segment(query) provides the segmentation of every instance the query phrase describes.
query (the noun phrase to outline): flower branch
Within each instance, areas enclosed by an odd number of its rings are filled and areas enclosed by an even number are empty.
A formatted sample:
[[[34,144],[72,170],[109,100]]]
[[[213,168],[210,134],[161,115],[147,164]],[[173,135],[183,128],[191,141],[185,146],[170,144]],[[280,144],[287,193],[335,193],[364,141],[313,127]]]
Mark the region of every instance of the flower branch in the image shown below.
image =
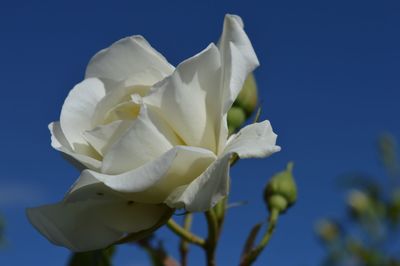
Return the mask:
[[[210,210],[205,212],[205,214],[208,226],[208,235],[205,246],[204,247],[206,254],[206,261],[208,266],[215,266],[216,264],[215,258],[215,254],[219,236],[219,232],[220,226],[219,228],[218,218],[214,210],[212,209]]]
[[[187,241],[191,243],[202,247],[205,246],[205,240],[198,236],[187,230],[181,226],[171,218],[172,219],[169,219],[166,225],[167,225],[167,227],[180,237]]]
[[[258,257],[268,244],[275,230],[279,216],[287,211],[297,200],[297,188],[292,174],[293,168],[293,162],[289,162],[285,170],[275,174],[267,184],[264,191],[264,200],[269,210],[268,226],[266,231],[259,244],[253,248],[251,247],[260,229],[260,224],[256,225],[251,231],[245,245],[244,251],[241,259],[240,266],[250,266]]]
[[[273,209],[269,217],[268,227],[267,228],[266,232],[258,245],[249,251],[245,254],[244,255],[241,260],[240,266],[248,266],[252,264],[258,257],[268,244],[275,230],[277,222],[278,222],[279,215],[279,211],[277,209]]]
[[[189,245],[188,241],[182,238],[180,241],[179,249],[181,258],[181,266],[187,266],[188,262],[187,256],[188,258]],[[193,216],[192,213],[187,213],[184,218],[184,223],[183,228],[188,231],[190,232],[190,230],[192,223]]]

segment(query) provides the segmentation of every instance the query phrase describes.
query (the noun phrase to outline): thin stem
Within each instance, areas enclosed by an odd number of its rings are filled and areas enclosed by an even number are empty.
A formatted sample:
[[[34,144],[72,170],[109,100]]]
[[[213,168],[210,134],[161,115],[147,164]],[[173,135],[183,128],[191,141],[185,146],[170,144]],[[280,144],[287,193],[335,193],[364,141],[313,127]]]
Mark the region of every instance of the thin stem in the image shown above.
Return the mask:
[[[260,105],[257,109],[257,111],[254,118],[253,123],[257,123],[259,120],[261,113],[261,107]]]
[[[210,210],[205,212],[206,218],[208,225],[208,236],[207,240],[215,242],[218,238],[218,228],[219,230],[218,222],[218,218],[216,215],[215,211],[212,209]]]
[[[205,212],[207,222],[208,226],[208,235],[204,249],[205,249],[206,255],[207,266],[214,266],[216,265],[215,256],[216,248],[218,240],[219,234],[219,227],[218,218],[213,209],[210,210]]]
[[[224,221],[226,208],[227,198],[228,197],[225,197],[217,203],[217,204],[214,208],[215,213],[217,217],[219,228],[220,231],[222,226],[222,225]]]
[[[263,237],[258,245],[247,253],[243,258],[240,264],[240,266],[248,266],[250,265],[257,259],[261,252],[262,252],[269,242],[274,232],[279,216],[279,211],[276,209],[272,209],[269,217],[269,221],[267,230]]]
[[[205,246],[206,242],[205,240],[187,230],[182,227],[171,218],[172,219],[169,219],[167,223],[167,227],[176,234],[186,240],[186,241],[199,246]]]
[[[181,259],[181,266],[187,266],[188,264],[188,259],[189,244],[186,240],[182,238],[180,242],[179,248]],[[191,213],[187,213],[184,218],[184,224],[183,226],[185,230],[190,231],[191,226],[192,222],[192,215]]]

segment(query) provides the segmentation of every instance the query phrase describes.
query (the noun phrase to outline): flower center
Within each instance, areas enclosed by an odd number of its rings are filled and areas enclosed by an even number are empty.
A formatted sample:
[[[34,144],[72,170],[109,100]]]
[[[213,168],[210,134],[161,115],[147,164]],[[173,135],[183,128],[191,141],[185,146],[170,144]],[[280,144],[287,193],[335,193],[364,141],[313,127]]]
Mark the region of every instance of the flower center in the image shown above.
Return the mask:
[[[140,106],[137,101],[132,100],[132,95],[137,95],[141,97],[147,94],[151,86],[136,85],[134,86],[113,88],[112,90],[108,91],[102,100],[97,104],[95,112],[92,118],[92,127],[94,128],[100,125],[106,125],[119,120],[134,120],[138,115],[140,110]]]

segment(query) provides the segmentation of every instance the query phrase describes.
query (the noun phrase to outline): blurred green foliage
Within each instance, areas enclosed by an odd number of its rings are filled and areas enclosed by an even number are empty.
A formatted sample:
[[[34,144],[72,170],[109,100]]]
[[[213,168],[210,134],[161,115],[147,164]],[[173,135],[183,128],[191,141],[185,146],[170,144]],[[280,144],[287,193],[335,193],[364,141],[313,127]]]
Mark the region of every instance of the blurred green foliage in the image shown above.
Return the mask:
[[[169,256],[165,250],[163,244],[164,243],[160,240],[156,240],[154,235],[152,235],[148,237],[140,240],[135,243],[144,250],[147,254],[151,262],[151,265],[156,266],[176,266],[180,265],[176,262],[176,260]]]
[[[106,249],[91,251],[88,252],[72,253],[68,262],[67,266],[113,266],[112,260],[117,248],[116,244]],[[148,265],[159,266],[178,266],[179,264],[171,257],[167,254],[164,248],[161,240],[157,240],[153,234],[145,238],[131,243],[132,245],[136,245],[146,252],[148,256],[151,263]]]
[[[112,257],[114,254],[115,250],[114,246],[109,248],[105,249],[86,252],[74,253],[72,254],[68,263],[69,266],[111,266],[112,264]]]
[[[387,173],[385,177],[378,179],[358,174],[346,176],[344,184],[348,191],[346,203],[346,218],[341,220],[323,219],[316,224],[316,233],[327,253],[322,265],[327,266],[400,266],[400,171],[399,162],[396,151],[396,143],[393,137],[389,134],[385,134],[379,138],[378,145],[378,152],[380,161]]]

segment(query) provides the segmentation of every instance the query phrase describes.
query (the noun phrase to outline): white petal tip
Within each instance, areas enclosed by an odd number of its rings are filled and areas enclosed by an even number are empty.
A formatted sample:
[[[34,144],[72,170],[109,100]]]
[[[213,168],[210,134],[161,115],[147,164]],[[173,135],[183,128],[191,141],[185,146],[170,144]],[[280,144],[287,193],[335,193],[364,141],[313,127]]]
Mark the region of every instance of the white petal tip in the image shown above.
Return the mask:
[[[280,146],[276,146],[274,147],[273,148],[273,152],[277,152],[281,151],[281,147]]]
[[[234,22],[233,23],[235,22],[239,24],[243,29],[244,25],[243,21],[240,16],[233,14],[226,14],[225,17],[225,21],[232,22],[230,23]]]

